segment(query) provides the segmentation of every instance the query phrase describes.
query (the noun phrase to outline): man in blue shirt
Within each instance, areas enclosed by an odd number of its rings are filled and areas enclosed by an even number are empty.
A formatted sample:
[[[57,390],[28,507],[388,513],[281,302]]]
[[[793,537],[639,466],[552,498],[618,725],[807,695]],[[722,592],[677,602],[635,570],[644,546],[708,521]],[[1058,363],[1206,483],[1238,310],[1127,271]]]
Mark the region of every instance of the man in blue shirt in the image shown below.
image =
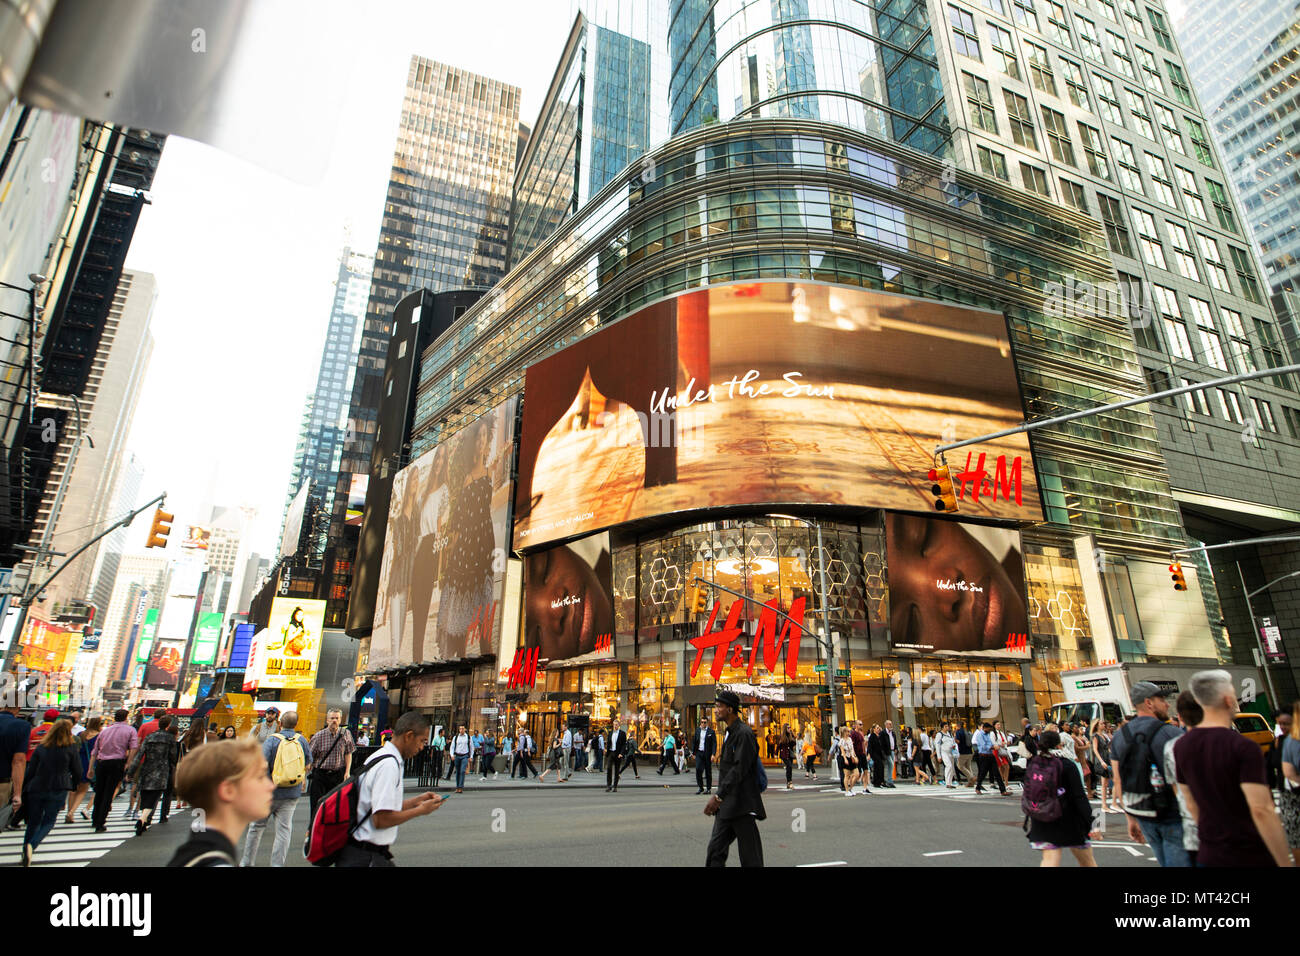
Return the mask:
[[[21,807],[23,781],[26,767],[29,738],[31,725],[19,717],[17,706],[0,707],[0,829],[8,822],[11,803],[15,812]]]
[[[1008,792],[997,769],[995,751],[995,741],[992,733],[993,729],[991,723],[985,722],[973,737],[972,742],[978,767],[978,778],[976,784],[976,793],[984,793],[983,784],[986,774],[997,784],[1002,796],[1007,796]]]
[[[480,765],[482,764],[482,759],[484,738],[481,732],[475,729],[471,737],[471,758],[469,766],[469,772],[474,772],[474,758],[477,757]]]
[[[277,785],[272,795],[272,812],[265,818],[250,824],[240,865],[245,868],[254,864],[265,829],[270,821],[275,820],[275,835],[271,855],[271,867],[281,867],[285,864],[292,836],[293,817],[298,798],[306,792],[308,786],[307,771],[312,761],[308,740],[295,730],[298,716],[296,711],[287,711],[281,718],[279,732],[268,736],[262,747],[269,773],[274,777],[277,753],[280,746],[296,746],[302,749],[302,779],[283,785]]]

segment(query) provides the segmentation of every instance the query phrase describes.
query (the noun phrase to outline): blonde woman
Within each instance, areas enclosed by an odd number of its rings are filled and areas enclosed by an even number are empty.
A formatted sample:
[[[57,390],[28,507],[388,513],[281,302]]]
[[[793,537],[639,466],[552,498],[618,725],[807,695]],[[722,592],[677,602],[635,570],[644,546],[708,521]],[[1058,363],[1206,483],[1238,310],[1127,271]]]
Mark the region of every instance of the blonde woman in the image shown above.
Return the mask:
[[[853,795],[853,789],[861,774],[861,769],[858,764],[852,739],[848,727],[842,727],[838,739],[837,758],[843,781],[844,795],[849,796]],[[864,784],[864,792],[871,793],[866,789]]]
[[[1100,784],[1101,801],[1104,813],[1124,812],[1110,805],[1111,789],[1110,745],[1112,738],[1109,726],[1104,719],[1097,718],[1092,721],[1090,732],[1090,754],[1094,769],[1093,784]]]

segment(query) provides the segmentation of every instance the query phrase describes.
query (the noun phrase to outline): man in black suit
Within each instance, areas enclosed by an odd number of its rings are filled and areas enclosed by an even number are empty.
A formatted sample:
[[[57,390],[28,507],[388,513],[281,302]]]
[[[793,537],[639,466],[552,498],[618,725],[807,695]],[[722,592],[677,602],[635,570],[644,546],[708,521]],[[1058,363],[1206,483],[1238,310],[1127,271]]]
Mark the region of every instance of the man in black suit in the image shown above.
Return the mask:
[[[706,805],[703,813],[714,817],[714,824],[707,851],[706,865],[710,867],[725,867],[731,842],[737,841],[742,867],[763,867],[762,847],[757,822],[766,818],[758,779],[758,749],[753,730],[739,716],[740,700],[732,691],[719,691],[715,697],[714,717],[726,730],[719,758],[719,786]]]
[[[606,736],[606,756],[607,792],[616,792],[622,769],[623,759],[627,743],[627,734],[620,729],[620,723],[616,718],[612,724],[609,732]]]
[[[703,718],[696,732],[693,746],[696,762],[697,794],[711,793],[712,789],[712,760],[716,750],[716,735],[712,728],[708,719]]]
[[[867,739],[869,755],[873,763],[872,774],[872,785],[878,788],[884,788],[884,776],[886,761],[891,755],[892,751],[888,735],[878,723]]]

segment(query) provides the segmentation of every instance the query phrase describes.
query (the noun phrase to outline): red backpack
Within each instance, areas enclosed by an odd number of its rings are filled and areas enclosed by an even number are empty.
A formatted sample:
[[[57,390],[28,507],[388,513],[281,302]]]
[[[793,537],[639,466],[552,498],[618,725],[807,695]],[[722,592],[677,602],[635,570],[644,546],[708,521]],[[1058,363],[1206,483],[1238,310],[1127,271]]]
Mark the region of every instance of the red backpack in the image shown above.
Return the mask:
[[[321,799],[311,825],[305,851],[306,859],[315,866],[332,866],[353,832],[370,816],[369,812],[361,819],[357,818],[361,779],[366,773],[386,759],[398,759],[389,752],[365,764],[358,773],[342,782]]]

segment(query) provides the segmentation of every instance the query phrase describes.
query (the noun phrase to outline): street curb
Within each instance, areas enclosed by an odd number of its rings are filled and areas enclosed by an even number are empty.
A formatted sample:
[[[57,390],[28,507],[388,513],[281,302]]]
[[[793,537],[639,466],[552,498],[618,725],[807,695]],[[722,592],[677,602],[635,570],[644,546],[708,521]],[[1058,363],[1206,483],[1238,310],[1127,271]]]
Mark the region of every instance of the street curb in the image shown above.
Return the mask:
[[[476,777],[472,782],[467,775],[465,792],[490,792],[510,790],[605,790],[605,773],[590,774],[591,780],[578,780],[578,774],[586,774],[580,771],[563,784],[549,780],[539,785],[534,777],[525,782],[513,781],[484,782]],[[686,772],[670,782],[620,777],[619,789],[687,789],[692,786],[698,787],[692,771],[688,782]],[[408,777],[404,779],[404,789],[430,790],[437,793],[455,792],[454,785],[444,780],[437,787],[419,786],[417,777]],[[716,786],[717,776],[715,767],[714,782]],[[653,771],[647,776],[655,776]]]

